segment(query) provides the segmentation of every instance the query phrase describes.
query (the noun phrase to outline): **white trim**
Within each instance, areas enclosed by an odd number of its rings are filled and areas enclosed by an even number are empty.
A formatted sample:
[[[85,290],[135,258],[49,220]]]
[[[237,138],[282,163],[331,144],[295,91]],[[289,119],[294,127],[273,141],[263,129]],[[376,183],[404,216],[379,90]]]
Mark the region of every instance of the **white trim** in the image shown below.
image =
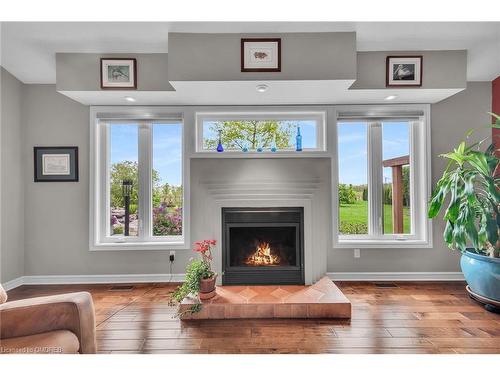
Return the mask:
[[[463,281],[465,276],[460,272],[328,272],[326,275],[334,281]]]
[[[93,284],[134,283],[150,283],[183,282],[185,279],[185,274],[111,274],[107,275],[41,275],[23,276],[12,280],[2,284],[5,290],[8,291],[23,285]],[[463,281],[464,279],[462,272],[327,272],[326,275],[334,281]]]
[[[185,122],[186,113],[190,118],[191,109],[177,107],[117,106],[91,106],[90,111],[90,150],[89,154],[90,168],[90,179],[89,247],[89,251],[126,250],[179,250],[188,249],[190,245],[190,195],[189,178],[190,180],[188,137],[185,130],[193,124]],[[99,120],[109,123],[113,119],[119,119],[132,120],[139,125],[139,142],[151,141],[151,129],[146,132],[140,129],[145,122],[153,124],[159,120],[171,121],[176,120],[182,121],[182,174],[183,196],[183,232],[182,236],[167,237],[159,239],[151,236],[146,240],[142,238],[131,238],[125,243],[118,240],[114,242],[107,241],[105,236],[106,230],[105,223],[102,223],[102,215],[96,215],[101,212],[103,206],[109,206],[102,203],[103,195],[99,193],[103,190],[102,181],[108,181],[103,175],[107,170],[107,161],[103,162],[103,158],[99,153],[107,149],[104,135],[99,125]],[[143,194],[143,201],[139,206],[140,225],[144,225],[145,216],[149,217],[150,210],[144,208],[149,206],[143,202],[147,197]],[[152,165],[151,155],[146,155],[143,147],[139,147],[139,152],[144,151],[139,156],[140,164]],[[144,180],[150,176],[144,175],[139,177]],[[146,188],[143,180],[142,191]]]
[[[280,109],[273,111],[269,111],[263,106],[256,106],[244,111],[229,111],[197,112],[195,116],[196,120],[195,131],[195,154],[207,155],[218,153],[214,150],[206,150],[203,146],[203,124],[204,120],[221,121],[246,120],[266,120],[273,119],[278,121],[295,120],[312,120],[316,122],[316,148],[305,148],[297,154],[318,153],[327,153],[327,108],[323,107],[308,111],[303,109],[302,110],[292,109]],[[298,153],[292,150],[279,150],[275,153],[265,150],[259,153],[255,151],[244,152],[237,150],[225,150],[221,155],[236,154],[240,155],[240,157],[249,158],[262,155],[274,155],[280,153],[287,154]]]
[[[2,283],[2,287],[7,291],[11,290],[18,287],[22,285],[24,285],[24,276],[22,276],[15,279]]]
[[[412,104],[408,105],[367,105],[335,106],[336,114],[334,124],[334,129],[330,129],[330,133],[333,138],[334,147],[332,151],[332,196],[333,248],[393,248],[397,249],[408,248],[432,248],[432,222],[427,217],[427,203],[430,196],[431,188],[430,105],[426,104]],[[366,117],[368,126],[368,174],[373,173],[373,170],[378,171],[377,176],[368,176],[368,181],[376,181],[368,184],[369,196],[381,196],[380,190],[382,174],[381,161],[381,130],[372,128],[380,125],[381,117],[371,117],[379,115],[382,108],[384,117],[390,116],[391,112],[398,117],[405,118],[405,112],[411,117],[419,113],[421,126],[415,127],[415,121],[411,121],[410,145],[412,204],[411,214],[412,218],[412,235],[383,235],[380,224],[383,216],[381,202],[369,204],[369,228],[373,235],[367,236],[343,236],[338,233],[338,189],[334,188],[338,185],[338,148],[337,125],[342,113],[349,111],[354,114],[356,118]],[[370,157],[373,153],[370,149],[373,139],[377,144],[374,161]],[[414,186],[416,181],[421,181],[418,187]],[[370,218],[378,218],[377,222],[373,222]],[[369,133],[374,133],[372,137]]]
[[[183,282],[185,279],[185,274],[109,274],[107,275],[40,275],[24,276],[22,284],[25,285],[41,285],[74,284],[97,284],[130,283],[179,282]]]

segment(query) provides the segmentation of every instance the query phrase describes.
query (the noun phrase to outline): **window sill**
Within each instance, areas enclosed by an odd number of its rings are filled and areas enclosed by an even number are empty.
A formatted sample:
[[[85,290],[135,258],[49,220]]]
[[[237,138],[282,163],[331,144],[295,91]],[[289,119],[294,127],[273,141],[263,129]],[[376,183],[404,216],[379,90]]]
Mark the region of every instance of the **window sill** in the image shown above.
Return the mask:
[[[145,242],[125,243],[121,242],[107,243],[103,243],[91,244],[89,250],[92,251],[152,251],[185,250],[189,250],[189,245],[187,245],[185,241],[179,241],[177,242]]]
[[[294,151],[290,151],[264,152],[248,151],[250,152],[231,151],[227,151],[219,153],[212,151],[202,151],[196,152],[191,155],[191,158],[265,158],[310,158],[327,157],[331,157],[330,153],[326,151],[320,150],[305,150],[300,152]]]
[[[340,240],[334,241],[334,250],[339,248],[344,249],[363,248],[385,249],[387,248],[402,249],[409,248],[407,249],[422,248],[433,248],[432,242],[427,240],[407,239],[397,239],[383,240],[369,239],[363,240],[359,239],[353,240]]]

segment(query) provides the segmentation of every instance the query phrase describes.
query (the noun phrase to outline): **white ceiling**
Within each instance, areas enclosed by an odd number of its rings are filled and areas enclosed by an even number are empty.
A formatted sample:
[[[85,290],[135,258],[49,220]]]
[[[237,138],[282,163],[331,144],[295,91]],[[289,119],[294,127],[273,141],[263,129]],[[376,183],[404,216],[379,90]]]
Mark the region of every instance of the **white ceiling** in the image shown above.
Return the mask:
[[[7,23],[3,22],[1,26],[0,64],[25,83],[55,83],[55,52],[129,53],[156,53],[168,51],[168,32],[221,33],[225,32],[238,33],[316,32],[355,31],[357,35],[357,47],[359,51],[463,49],[468,49],[468,66],[467,77],[468,81],[489,81],[500,75],[500,22],[431,23],[427,22],[384,23],[370,22],[198,22],[163,22],[131,23],[117,22],[85,23],[25,22]]]
[[[134,91],[133,93],[120,91],[59,91],[63,94],[85,105],[281,105],[312,104],[334,104],[425,103],[436,103],[462,90],[460,89],[420,89],[416,90],[400,89],[368,90],[347,90],[354,81],[350,80],[337,80],[333,81],[319,80],[317,81],[262,81],[258,82],[248,81],[207,81],[199,82],[193,81],[171,82],[176,91]],[[256,85],[266,83],[270,87],[265,93],[257,92]],[[132,96],[136,101],[132,103],[126,101],[125,96]],[[388,102],[384,99],[392,94],[396,98]]]

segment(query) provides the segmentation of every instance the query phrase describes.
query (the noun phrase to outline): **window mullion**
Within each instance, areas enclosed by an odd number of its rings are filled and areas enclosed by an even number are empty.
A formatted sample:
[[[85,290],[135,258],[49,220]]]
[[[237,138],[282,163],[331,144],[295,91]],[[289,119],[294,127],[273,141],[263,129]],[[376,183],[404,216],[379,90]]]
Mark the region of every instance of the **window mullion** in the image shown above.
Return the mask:
[[[383,183],[382,154],[382,126],[380,122],[370,122],[368,125],[368,181],[369,203],[369,235],[375,237],[381,237],[383,234],[383,199],[382,201]]]
[[[142,241],[148,241],[151,237],[151,197],[152,169],[151,146],[152,142],[151,127],[151,123],[147,122],[140,122],[139,133],[139,159],[138,163],[139,169],[139,202],[140,202],[138,211],[139,213],[139,239]]]

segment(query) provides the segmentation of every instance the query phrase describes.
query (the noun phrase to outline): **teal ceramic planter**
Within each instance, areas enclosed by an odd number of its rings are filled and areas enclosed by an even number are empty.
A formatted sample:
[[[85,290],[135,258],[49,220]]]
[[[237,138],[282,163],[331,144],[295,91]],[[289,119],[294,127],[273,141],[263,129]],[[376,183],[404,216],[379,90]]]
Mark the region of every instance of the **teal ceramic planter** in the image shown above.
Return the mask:
[[[472,291],[475,293],[493,300],[500,302],[500,258],[492,258],[467,251],[462,254],[460,263],[462,271],[467,282]]]

